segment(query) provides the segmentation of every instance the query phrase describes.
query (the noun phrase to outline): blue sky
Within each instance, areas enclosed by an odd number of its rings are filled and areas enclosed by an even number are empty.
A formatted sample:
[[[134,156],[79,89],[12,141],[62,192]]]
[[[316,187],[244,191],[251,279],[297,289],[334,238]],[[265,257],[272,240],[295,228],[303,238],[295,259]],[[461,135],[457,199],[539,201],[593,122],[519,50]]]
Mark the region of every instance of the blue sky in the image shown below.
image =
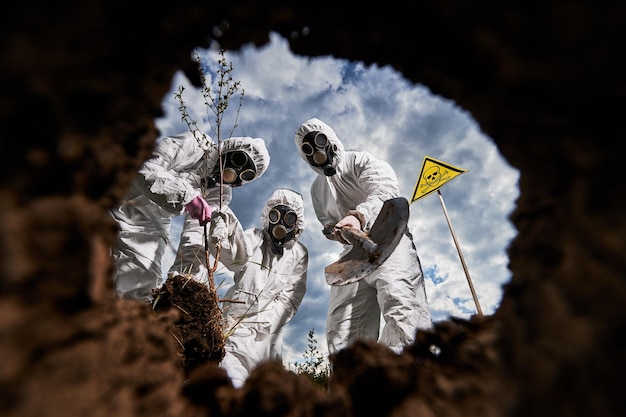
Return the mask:
[[[233,66],[232,79],[240,82],[244,95],[237,126],[232,135],[260,137],[266,141],[271,157],[269,168],[261,178],[233,191],[232,207],[245,228],[260,227],[260,210],[275,188],[284,187],[298,191],[304,196],[306,229],[301,239],[310,253],[306,295],[297,314],[284,330],[283,358],[286,366],[302,363],[309,330],[314,329],[319,351],[326,355],[325,328],[329,289],[324,277],[324,267],[337,260],[343,246],[324,237],[312,209],[309,188],[316,175],[298,155],[294,142],[294,133],[301,123],[313,117],[321,119],[333,128],[347,150],[366,150],[388,161],[396,171],[402,195],[411,201],[424,157],[428,156],[468,171],[445,184],[440,190],[483,314],[493,314],[501,301],[502,287],[511,277],[506,249],[517,233],[508,218],[519,195],[518,180],[520,174],[505,161],[491,139],[485,135],[470,114],[449,99],[433,95],[426,86],[412,84],[391,68],[326,57],[301,57],[291,53],[286,40],[272,33],[270,43],[259,48],[249,44],[238,51],[226,51],[225,57]],[[426,278],[426,289],[432,315],[436,322],[452,317],[468,318],[476,312],[476,306],[438,195],[432,194],[411,203],[409,223]],[[171,90],[163,99],[164,116],[155,121],[162,135],[176,134],[189,130],[181,116],[175,96],[180,86],[184,86],[183,97],[188,111],[202,129],[210,133],[214,120],[208,113],[200,90],[192,86],[182,73],[177,73],[172,82]],[[197,50],[209,70],[205,77],[211,83],[218,67],[219,47]],[[234,123],[238,97],[227,113],[223,125],[222,135],[227,135]],[[176,244],[181,222],[174,220],[172,230],[174,248]],[[173,260],[173,251],[165,257],[164,272],[168,269]],[[226,279],[226,285],[233,284],[229,274],[221,274],[216,280]]]

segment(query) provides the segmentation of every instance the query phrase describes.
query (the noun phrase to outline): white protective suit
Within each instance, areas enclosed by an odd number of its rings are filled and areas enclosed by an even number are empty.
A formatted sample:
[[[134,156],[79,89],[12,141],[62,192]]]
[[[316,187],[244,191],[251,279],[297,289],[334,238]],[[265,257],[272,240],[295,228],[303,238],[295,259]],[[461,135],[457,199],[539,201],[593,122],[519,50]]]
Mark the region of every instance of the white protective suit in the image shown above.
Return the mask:
[[[202,193],[201,181],[211,173],[220,155],[216,146],[210,138],[197,140],[191,132],[160,138],[155,144],[153,156],[142,165],[123,202],[116,208],[111,210],[112,217],[117,220],[120,228],[116,245],[111,251],[115,267],[114,278],[118,297],[148,301],[152,299],[151,290],[156,288],[162,277],[162,258],[169,241],[169,233],[171,218],[183,213],[186,205]],[[262,138],[241,137],[222,140],[222,153],[243,147],[256,164],[257,172],[255,179],[261,176],[269,164],[269,155]],[[220,187],[206,189],[204,198],[213,210],[220,208]],[[231,199],[231,190],[229,186],[223,186],[221,206],[227,206]],[[192,219],[196,224],[189,224],[190,229],[203,228],[196,219]],[[184,259],[185,264],[192,264],[196,259]]]
[[[432,323],[420,261],[408,229],[395,250],[383,264],[361,280],[348,285],[331,287],[326,332],[328,347],[331,354],[345,347],[357,339],[374,339],[386,345],[399,354],[406,345],[413,343],[417,329],[431,329]],[[310,191],[315,212],[327,235],[337,223],[349,215],[357,216],[363,230],[367,232],[374,222],[385,200],[401,196],[396,175],[390,164],[366,152],[346,151],[333,129],[320,120],[313,118],[303,123],[295,133],[295,143],[301,156],[318,175],[312,185]],[[321,168],[310,164],[301,147],[306,134],[316,131],[321,132],[327,136],[334,153],[332,164],[336,171],[334,175],[326,176]],[[385,324],[379,338],[381,311]],[[342,255],[351,249],[351,245],[345,245]]]
[[[305,294],[308,259],[308,252],[306,247],[298,241],[304,229],[304,212],[302,196],[296,192],[286,189],[277,189],[267,201],[261,215],[262,228],[252,228],[244,231],[240,223],[229,208],[222,215],[226,217],[226,238],[221,238],[222,246],[219,259],[228,269],[234,272],[234,284],[225,294],[224,299],[239,302],[225,302],[223,308],[227,338],[225,340],[225,356],[219,365],[227,371],[235,387],[240,387],[253,369],[262,362],[280,358],[280,347],[282,343],[282,329],[295,315]],[[283,255],[276,255],[271,249],[271,239],[267,230],[269,222],[268,215],[271,209],[279,204],[289,206],[297,215],[293,239],[284,244]],[[215,217],[212,221],[212,238],[215,238]]]
[[[183,225],[180,240],[175,259],[168,272],[168,277],[174,276],[180,274],[193,276],[198,282],[203,282],[208,284],[208,271],[206,265],[204,234],[204,227],[200,225],[198,221],[190,216],[189,213],[185,213]],[[261,177],[269,165],[270,157],[263,141],[263,146],[255,139],[236,137],[224,142],[224,147],[223,152],[235,149],[243,150],[252,157],[257,169],[255,179]],[[233,188],[224,186],[224,194],[228,193],[228,199],[226,204],[222,203],[223,208],[227,207],[230,202],[231,190]],[[242,181],[242,185],[246,183],[251,181]],[[219,202],[219,198],[215,197],[216,201]],[[218,211],[214,206],[214,211]],[[210,201],[206,201],[212,205]]]

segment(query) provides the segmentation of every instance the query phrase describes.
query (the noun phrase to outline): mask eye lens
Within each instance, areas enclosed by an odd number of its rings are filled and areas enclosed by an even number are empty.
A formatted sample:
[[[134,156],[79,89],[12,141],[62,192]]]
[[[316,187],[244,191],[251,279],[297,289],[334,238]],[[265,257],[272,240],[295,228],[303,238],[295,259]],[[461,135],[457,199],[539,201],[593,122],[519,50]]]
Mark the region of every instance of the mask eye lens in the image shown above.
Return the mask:
[[[290,227],[294,226],[297,220],[297,216],[295,212],[294,211],[290,211],[284,214],[283,220],[286,225]]]
[[[249,169],[244,171],[240,174],[240,178],[245,181],[250,181],[254,179],[255,177],[255,173],[253,170]]]
[[[279,210],[275,209],[270,210],[270,211],[268,215],[268,219],[271,224],[276,224],[280,219],[280,214]]]
[[[315,145],[320,148],[322,148],[326,146],[328,142],[328,140],[327,136],[323,133],[319,133],[315,136],[314,141]]]
[[[312,145],[308,143],[304,142],[306,143],[303,143],[301,148],[303,152],[306,156],[310,156],[314,153],[314,149]]]
[[[239,168],[245,166],[248,160],[248,157],[246,153],[238,151],[239,152],[232,152],[230,155],[230,159],[229,157],[232,166]]]

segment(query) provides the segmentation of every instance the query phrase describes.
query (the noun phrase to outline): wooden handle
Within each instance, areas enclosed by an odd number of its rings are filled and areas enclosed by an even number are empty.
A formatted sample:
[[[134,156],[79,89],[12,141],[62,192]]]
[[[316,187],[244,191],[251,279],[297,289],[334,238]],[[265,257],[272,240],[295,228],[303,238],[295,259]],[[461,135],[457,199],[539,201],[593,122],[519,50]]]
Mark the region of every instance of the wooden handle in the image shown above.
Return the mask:
[[[346,241],[355,246],[359,246],[361,248],[370,255],[376,253],[380,247],[377,243],[370,239],[368,235],[364,232],[358,229],[349,226],[341,229],[340,231],[341,235]]]

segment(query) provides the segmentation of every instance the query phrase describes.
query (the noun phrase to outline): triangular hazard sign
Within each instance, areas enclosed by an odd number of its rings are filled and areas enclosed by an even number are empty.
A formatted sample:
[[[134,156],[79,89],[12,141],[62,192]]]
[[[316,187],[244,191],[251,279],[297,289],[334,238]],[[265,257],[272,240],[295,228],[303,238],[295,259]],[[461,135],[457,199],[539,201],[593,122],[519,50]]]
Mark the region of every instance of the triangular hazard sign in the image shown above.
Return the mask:
[[[416,185],[412,196],[411,203],[416,200],[425,196],[435,191],[452,179],[463,173],[469,171],[464,169],[456,167],[427,156],[424,159]]]

